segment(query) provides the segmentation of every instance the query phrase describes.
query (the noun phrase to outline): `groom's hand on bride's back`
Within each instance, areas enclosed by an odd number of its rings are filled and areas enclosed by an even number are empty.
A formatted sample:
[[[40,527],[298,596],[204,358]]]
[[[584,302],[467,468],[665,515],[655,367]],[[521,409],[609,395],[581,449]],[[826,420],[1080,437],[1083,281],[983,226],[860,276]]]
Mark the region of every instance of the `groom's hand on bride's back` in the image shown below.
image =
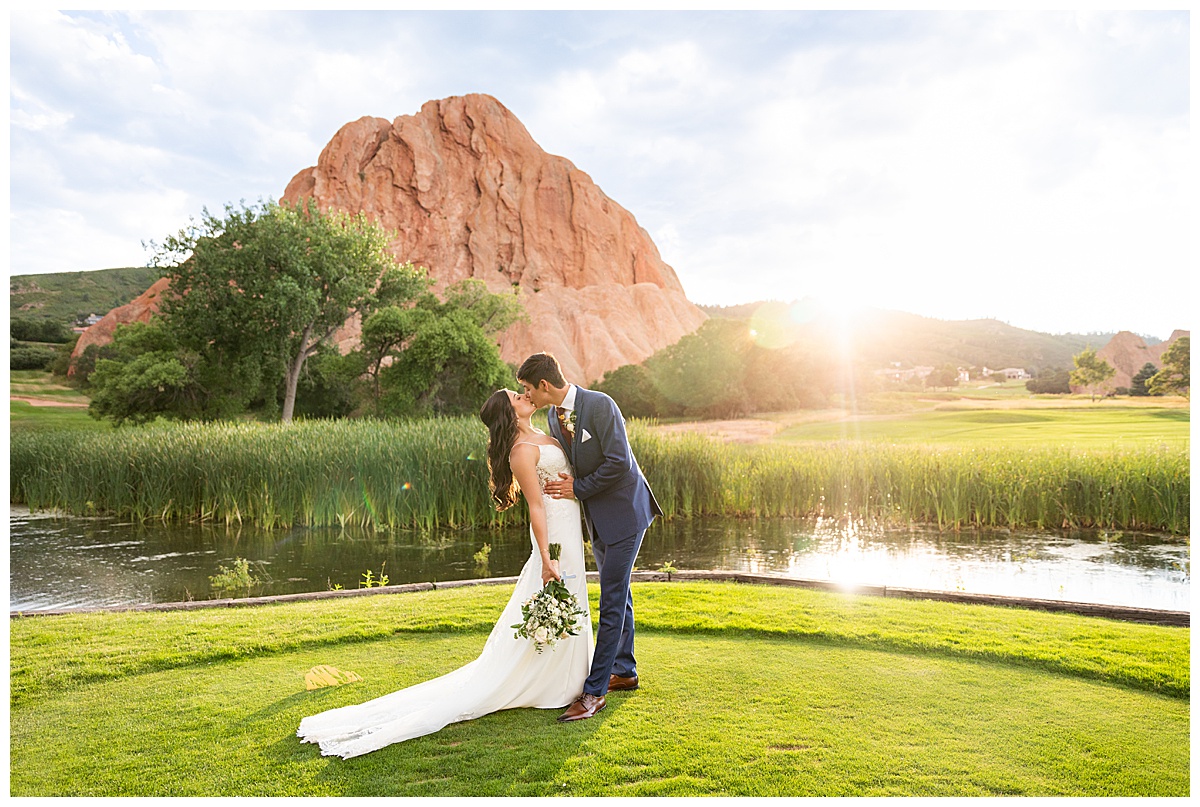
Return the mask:
[[[566,498],[572,499],[575,498],[573,485],[575,479],[567,473],[561,472],[559,474],[560,479],[546,482],[543,489],[548,494],[557,499]]]

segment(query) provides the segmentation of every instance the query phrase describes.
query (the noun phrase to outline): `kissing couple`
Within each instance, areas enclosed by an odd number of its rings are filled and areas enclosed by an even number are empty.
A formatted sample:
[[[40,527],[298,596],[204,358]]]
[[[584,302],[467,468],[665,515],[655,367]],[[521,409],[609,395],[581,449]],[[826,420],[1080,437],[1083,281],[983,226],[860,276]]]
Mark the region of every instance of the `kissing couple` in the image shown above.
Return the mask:
[[[497,390],[483,406],[479,415],[488,429],[489,488],[497,510],[506,510],[523,495],[528,507],[532,548],[511,595],[477,659],[450,673],[364,703],[342,707],[304,718],[296,734],[303,742],[318,743],[322,755],[358,756],[394,743],[435,732],[447,725],[510,708],[566,709],[557,719],[563,723],[590,718],[604,708],[608,691],[638,689],[630,576],[645,533],[660,509],[630,449],[622,414],[610,396],[567,383],[554,356],[541,352],[526,359],[517,373],[523,391]],[[523,621],[522,606],[553,580],[563,583],[582,609],[577,632],[562,638],[545,651],[531,639],[514,637],[513,626]],[[593,646],[582,539],[586,527],[600,579],[599,629]],[[548,406],[548,434],[532,425],[532,414]],[[561,546],[561,557],[553,560],[550,544]]]

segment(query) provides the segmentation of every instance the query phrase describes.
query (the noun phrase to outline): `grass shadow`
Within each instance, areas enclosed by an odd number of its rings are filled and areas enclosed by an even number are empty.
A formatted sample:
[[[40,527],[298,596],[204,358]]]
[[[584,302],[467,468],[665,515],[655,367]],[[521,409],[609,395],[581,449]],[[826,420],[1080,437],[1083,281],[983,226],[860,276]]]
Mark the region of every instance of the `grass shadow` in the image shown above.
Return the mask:
[[[312,780],[324,791],[350,797],[379,796],[418,797],[440,795],[507,797],[531,797],[552,795],[565,785],[562,774],[571,760],[577,759],[603,730],[614,709],[611,705],[592,719],[566,724],[556,722],[562,710],[525,708],[499,711],[473,720],[448,725],[435,733],[397,743],[352,759],[320,756],[319,748],[294,737],[280,740],[267,751],[285,765],[300,762],[317,768]]]

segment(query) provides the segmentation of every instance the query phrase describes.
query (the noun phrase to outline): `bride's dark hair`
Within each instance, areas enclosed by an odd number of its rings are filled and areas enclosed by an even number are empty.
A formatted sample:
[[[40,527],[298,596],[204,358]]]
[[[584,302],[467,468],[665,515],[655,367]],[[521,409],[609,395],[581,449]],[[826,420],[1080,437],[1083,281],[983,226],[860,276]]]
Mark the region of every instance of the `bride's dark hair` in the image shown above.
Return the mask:
[[[498,390],[485,402],[480,411],[480,418],[489,430],[487,453],[487,462],[489,470],[489,486],[497,511],[504,511],[516,503],[519,487],[512,474],[509,457],[518,435],[516,414],[506,390]]]

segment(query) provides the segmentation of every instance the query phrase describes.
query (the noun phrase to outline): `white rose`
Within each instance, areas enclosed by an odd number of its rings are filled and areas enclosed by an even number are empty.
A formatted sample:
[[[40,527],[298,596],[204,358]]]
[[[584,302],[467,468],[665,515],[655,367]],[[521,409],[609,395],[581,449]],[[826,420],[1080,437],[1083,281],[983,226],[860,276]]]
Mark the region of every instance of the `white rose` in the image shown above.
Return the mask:
[[[545,626],[538,628],[534,633],[533,638],[537,643],[543,644],[547,643],[549,636],[549,632]]]

